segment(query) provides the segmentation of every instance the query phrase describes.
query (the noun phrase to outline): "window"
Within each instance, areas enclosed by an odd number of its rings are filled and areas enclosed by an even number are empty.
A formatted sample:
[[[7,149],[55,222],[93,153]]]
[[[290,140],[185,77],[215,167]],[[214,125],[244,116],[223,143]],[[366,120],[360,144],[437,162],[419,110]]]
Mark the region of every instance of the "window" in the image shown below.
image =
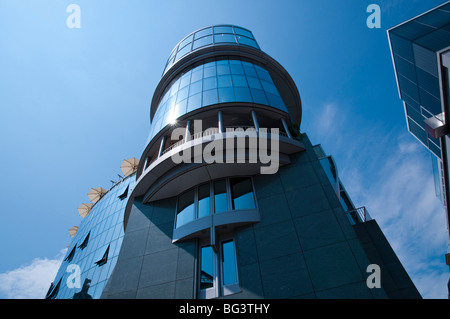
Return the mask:
[[[126,198],[128,194],[129,187],[128,185],[122,194],[117,197],[121,200],[122,200]]]
[[[177,221],[176,226],[177,228],[182,225],[194,219],[194,197],[195,193],[193,189],[181,195],[178,200],[177,215]]]
[[[107,263],[109,251],[110,246],[109,244],[102,258],[96,262],[95,263],[96,265],[101,266],[102,266]]]
[[[210,245],[206,246],[201,246],[199,252],[200,257],[199,290],[199,294],[198,295],[200,299],[208,299],[240,292],[238,281],[237,266],[234,241],[231,239],[221,241],[219,249],[216,252]]]
[[[64,261],[68,261],[69,263],[73,260],[75,253],[75,251],[77,246],[75,243],[75,245],[71,251],[64,260]]]
[[[89,232],[82,243],[83,244],[80,244],[78,248],[82,250],[87,246],[88,242],[89,242],[90,232]]]
[[[252,185],[251,180],[247,178],[230,178],[231,191],[232,203],[233,210],[244,209],[255,209],[255,203]]]
[[[226,184],[225,180],[219,180],[214,182],[214,209],[215,213],[223,212],[228,210],[227,199],[227,195]]]
[[[191,189],[183,193],[178,197],[176,215],[175,228],[182,226],[196,219],[208,216],[212,213],[221,213],[235,210],[256,209],[256,204],[251,177],[236,177],[217,180],[205,183]]]
[[[206,216],[210,214],[210,187],[209,183],[201,185],[198,189],[198,218],[200,218]]]
[[[201,248],[200,257],[201,262],[200,269],[200,290],[205,290],[214,287],[214,281],[213,250],[211,246],[205,246]]]

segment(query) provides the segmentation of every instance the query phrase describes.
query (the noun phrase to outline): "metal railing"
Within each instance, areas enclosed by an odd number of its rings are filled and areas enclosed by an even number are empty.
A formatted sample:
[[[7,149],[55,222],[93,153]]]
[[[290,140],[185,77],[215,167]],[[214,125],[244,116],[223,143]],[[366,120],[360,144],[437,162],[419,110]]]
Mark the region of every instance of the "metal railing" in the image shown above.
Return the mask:
[[[163,155],[169,152],[177,147],[196,139],[220,133],[219,128],[211,128],[191,135],[187,142],[184,138],[164,149],[160,154]],[[254,126],[226,126],[223,133],[231,132],[236,131],[247,131],[247,129],[256,130]],[[281,136],[289,138],[289,135],[281,129],[274,130],[273,128],[262,128],[259,130],[263,130],[268,134],[272,134]],[[147,162],[143,170],[145,170],[155,161],[160,157],[156,156]]]
[[[347,217],[349,218],[352,224],[362,223],[367,221],[372,220],[372,218],[366,208],[363,206],[346,212]]]

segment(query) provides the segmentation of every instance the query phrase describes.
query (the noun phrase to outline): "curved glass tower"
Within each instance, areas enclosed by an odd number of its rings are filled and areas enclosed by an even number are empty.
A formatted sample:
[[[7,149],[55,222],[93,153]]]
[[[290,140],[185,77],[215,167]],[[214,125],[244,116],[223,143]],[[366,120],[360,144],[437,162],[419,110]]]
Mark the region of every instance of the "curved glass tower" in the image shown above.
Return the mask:
[[[356,208],[344,189],[332,158],[326,155],[319,145],[313,146],[305,134],[300,134],[302,106],[296,85],[286,70],[275,60],[262,50],[249,29],[231,25],[216,25],[197,30],[180,41],[171,52],[151,102],[149,139],[137,166],[135,183],[124,207],[123,224],[124,234],[117,260],[105,276],[102,272],[93,297],[108,298],[221,298],[227,296],[246,298],[382,298],[396,297],[421,298],[384,237],[376,222],[369,217],[365,208]],[[366,269],[370,263],[381,266],[385,287],[374,289],[368,286]],[[93,267],[88,259],[87,267]]]
[[[135,173],[122,179],[91,204],[82,204],[87,206],[86,212],[82,216],[84,217],[79,226],[75,227],[73,237],[59,270],[45,297],[49,299],[99,299],[105,285],[115,266],[124,235],[123,218],[128,195],[134,186],[135,180]]]

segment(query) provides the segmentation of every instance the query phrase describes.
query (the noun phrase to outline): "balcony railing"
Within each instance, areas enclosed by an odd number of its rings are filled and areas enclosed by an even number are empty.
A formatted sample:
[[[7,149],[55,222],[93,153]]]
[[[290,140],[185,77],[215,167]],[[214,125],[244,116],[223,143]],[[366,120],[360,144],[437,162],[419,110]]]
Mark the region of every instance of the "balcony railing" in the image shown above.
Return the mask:
[[[346,214],[352,224],[353,225],[358,223],[362,223],[367,221],[372,220],[372,219],[369,213],[365,207],[360,207],[355,209],[347,211]]]

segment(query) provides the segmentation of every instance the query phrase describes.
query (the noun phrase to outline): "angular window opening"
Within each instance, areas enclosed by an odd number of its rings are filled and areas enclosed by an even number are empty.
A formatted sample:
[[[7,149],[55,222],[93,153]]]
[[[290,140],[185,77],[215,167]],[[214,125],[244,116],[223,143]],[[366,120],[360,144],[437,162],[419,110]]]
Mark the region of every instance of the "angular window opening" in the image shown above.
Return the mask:
[[[78,248],[82,250],[85,248],[86,248],[87,245],[89,241],[90,233],[90,231],[86,237],[85,237],[84,241],[80,244]]]
[[[126,198],[127,198],[128,194],[128,191],[129,187],[128,185],[122,194],[117,197],[121,200],[122,200]]]
[[[63,278],[61,278],[56,286],[55,285],[54,287],[52,282],[46,296],[45,299],[55,299],[59,291],[60,286],[62,279]]]
[[[71,251],[64,260],[65,261],[71,262],[73,260],[75,253],[75,251],[77,246],[75,243],[75,245]]]
[[[108,246],[102,258],[103,259],[101,259],[94,264],[97,264],[97,266],[102,266],[107,263],[109,251],[110,245],[108,245]]]

